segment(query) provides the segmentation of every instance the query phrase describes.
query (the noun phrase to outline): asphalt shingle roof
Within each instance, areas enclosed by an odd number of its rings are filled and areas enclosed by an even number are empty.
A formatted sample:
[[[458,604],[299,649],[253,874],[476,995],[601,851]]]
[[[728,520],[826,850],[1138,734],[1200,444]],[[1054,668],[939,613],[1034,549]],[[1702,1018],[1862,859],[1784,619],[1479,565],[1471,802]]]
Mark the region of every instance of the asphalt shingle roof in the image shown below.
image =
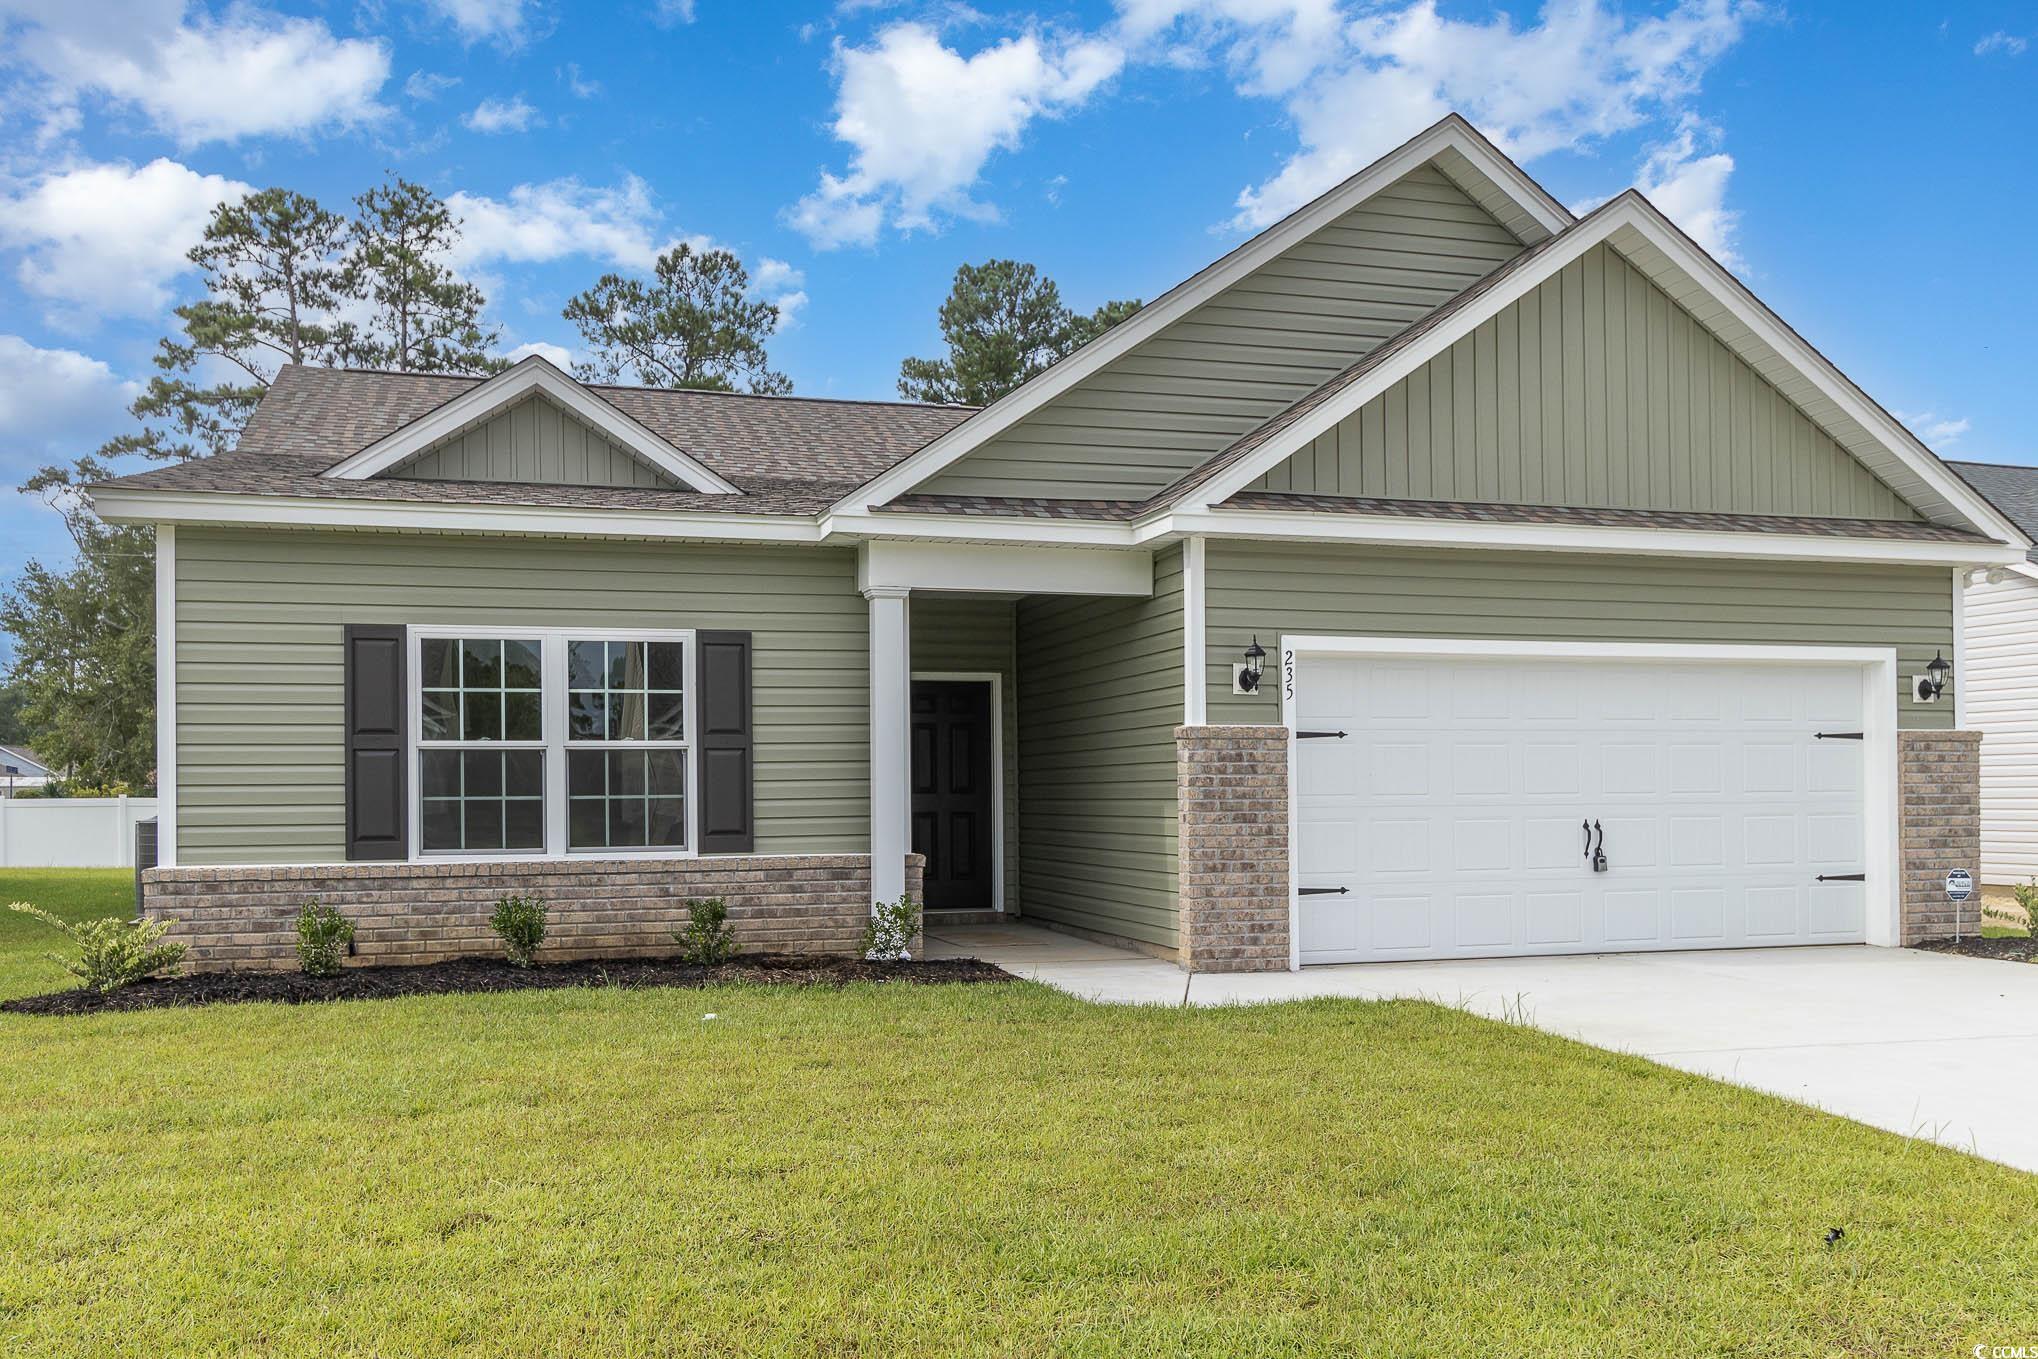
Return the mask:
[[[672,508],[673,498],[738,512],[810,512],[766,508],[757,497],[805,505],[827,486],[837,495],[876,475],[974,414],[974,408],[594,385],[587,389],[751,494],[740,497],[611,488],[514,485],[484,495],[474,489],[487,483],[320,480],[317,474],[476,386],[480,378],[291,366],[280,371],[232,453],[118,478],[115,486],[159,489],[468,502],[481,498],[528,504],[555,503]]]
[[[2038,541],[2038,467],[1947,460],[1947,465],[2027,535]],[[2031,561],[2038,562],[2038,547],[2026,554]]]

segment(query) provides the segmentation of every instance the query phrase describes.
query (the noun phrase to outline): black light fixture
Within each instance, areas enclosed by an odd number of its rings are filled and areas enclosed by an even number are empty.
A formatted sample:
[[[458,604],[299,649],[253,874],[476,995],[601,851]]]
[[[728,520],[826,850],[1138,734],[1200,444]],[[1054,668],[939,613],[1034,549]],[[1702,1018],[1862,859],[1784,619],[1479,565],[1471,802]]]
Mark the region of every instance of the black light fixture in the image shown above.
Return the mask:
[[[1951,664],[1944,659],[1943,652],[1935,650],[1935,657],[1926,667],[1926,677],[1920,680],[1918,686],[1920,696],[1929,699],[1936,699],[1942,695],[1947,680],[1952,670]]]
[[[1247,693],[1257,692],[1265,666],[1266,652],[1258,642],[1255,634],[1251,643],[1244,653],[1245,661],[1237,676],[1237,683],[1240,690]]]

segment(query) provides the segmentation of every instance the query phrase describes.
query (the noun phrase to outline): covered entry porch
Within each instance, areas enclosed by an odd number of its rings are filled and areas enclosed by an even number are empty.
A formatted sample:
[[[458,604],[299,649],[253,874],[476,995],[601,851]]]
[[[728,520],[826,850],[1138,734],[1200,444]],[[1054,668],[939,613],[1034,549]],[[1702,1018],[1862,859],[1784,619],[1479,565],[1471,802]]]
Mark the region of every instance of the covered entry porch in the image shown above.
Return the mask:
[[[909,851],[926,857],[923,902],[933,923],[989,922],[1024,917],[1169,953],[1175,948],[1175,728],[1181,721],[1183,648],[1180,551],[874,541],[860,549],[858,583],[869,608],[871,837],[877,865],[899,863]],[[902,884],[877,882],[874,891],[883,899]]]

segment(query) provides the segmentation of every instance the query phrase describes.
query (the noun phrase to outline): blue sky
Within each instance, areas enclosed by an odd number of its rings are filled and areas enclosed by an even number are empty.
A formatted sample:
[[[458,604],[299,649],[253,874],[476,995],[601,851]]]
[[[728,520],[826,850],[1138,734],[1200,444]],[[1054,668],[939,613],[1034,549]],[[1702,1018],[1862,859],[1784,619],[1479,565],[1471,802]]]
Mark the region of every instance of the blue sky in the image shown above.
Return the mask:
[[[957,263],[1007,255],[1039,263],[1077,306],[1157,293],[1452,107],[1473,118],[1568,204],[1586,204],[1638,183],[1837,363],[1951,457],[2038,462],[2038,283],[2032,222],[2038,205],[2038,20],[2028,4],[1552,4],[1540,7],[1321,0],[1122,0],[1056,7],[642,0],[613,8],[540,0],[184,5],[175,0],[0,0],[0,482],[88,450],[127,425],[120,409],[193,276],[179,264],[214,201],[250,186],[290,185],[337,207],[392,168],[450,197],[469,225],[461,269],[484,286],[510,346],[573,346],[560,304],[606,269],[641,270],[670,241],[703,238],[736,250],[788,317],[770,351],[801,394],[890,397],[900,358],[936,350],[935,312]],[[0,575],[67,550],[53,516],[14,496],[0,503]]]

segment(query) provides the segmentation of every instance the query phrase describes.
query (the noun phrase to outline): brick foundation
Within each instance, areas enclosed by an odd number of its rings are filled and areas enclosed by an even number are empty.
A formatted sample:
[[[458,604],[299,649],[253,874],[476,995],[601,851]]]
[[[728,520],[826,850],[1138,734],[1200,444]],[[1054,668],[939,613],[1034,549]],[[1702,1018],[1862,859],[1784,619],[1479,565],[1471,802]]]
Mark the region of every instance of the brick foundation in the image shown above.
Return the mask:
[[[845,955],[854,951],[871,908],[869,855],[723,856],[671,860],[466,863],[364,863],[316,867],[253,866],[151,869],[144,874],[145,914],[179,921],[169,938],[187,943],[186,970],[295,969],[295,916],[311,897],[344,913],[358,928],[352,965],[422,963],[501,950],[487,920],[498,898],[511,893],[536,894],[550,909],[549,931],[539,957],[550,960],[670,953],[689,900],[722,897],[741,950]],[[924,860],[908,858],[907,891],[920,900]]]
[[[1978,934],[1980,926],[1979,764],[1981,733],[1969,731],[1904,731],[1898,737],[1899,846],[1902,944],[1961,934]],[[1964,868],[1973,876],[1976,894],[1958,905],[1947,899],[1944,880],[1949,870]]]
[[[1180,818],[1178,848],[1181,956],[1190,971],[1231,972],[1284,970],[1289,965],[1288,731],[1278,725],[1184,726],[1176,729]]]

